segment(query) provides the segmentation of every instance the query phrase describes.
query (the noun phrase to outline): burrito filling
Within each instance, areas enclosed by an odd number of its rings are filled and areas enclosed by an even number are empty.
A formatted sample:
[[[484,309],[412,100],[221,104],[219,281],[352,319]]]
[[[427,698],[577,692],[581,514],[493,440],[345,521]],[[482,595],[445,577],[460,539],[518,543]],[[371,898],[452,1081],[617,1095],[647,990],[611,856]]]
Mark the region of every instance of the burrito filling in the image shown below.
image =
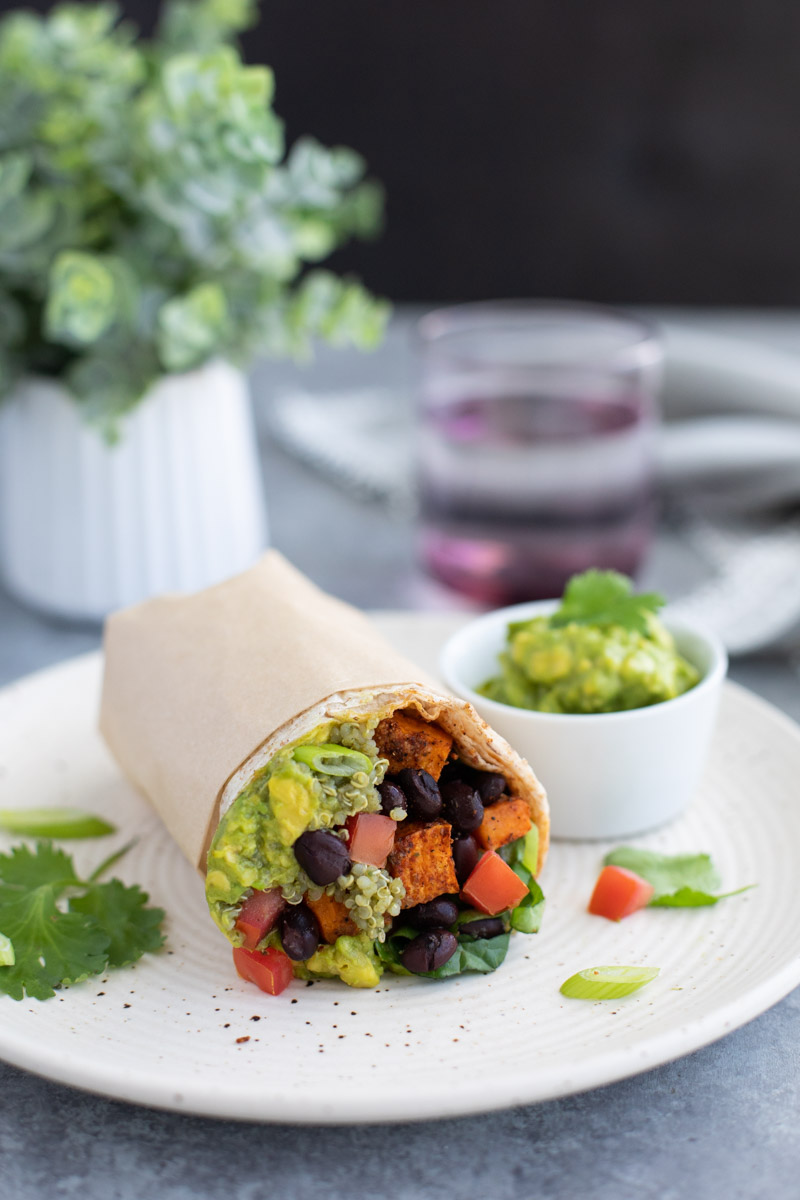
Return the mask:
[[[205,892],[214,921],[233,944],[238,973],[275,994],[294,976],[305,979],[337,978],[354,987],[375,987],[384,970],[439,978],[469,970],[488,972],[504,961],[511,930],[537,932],[544,900],[535,878],[539,837],[525,800],[512,796],[502,774],[478,769],[460,758],[449,733],[413,712],[401,710],[364,719],[325,724],[277,753],[250,781],[223,816],[209,850]]]

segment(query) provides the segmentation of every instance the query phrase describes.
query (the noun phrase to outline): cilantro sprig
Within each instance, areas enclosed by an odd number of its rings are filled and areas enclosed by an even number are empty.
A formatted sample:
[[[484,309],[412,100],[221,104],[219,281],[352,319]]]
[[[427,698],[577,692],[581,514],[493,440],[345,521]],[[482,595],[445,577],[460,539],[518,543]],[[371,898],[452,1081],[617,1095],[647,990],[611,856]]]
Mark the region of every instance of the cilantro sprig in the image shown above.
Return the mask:
[[[648,618],[664,605],[666,599],[659,593],[634,594],[632,580],[615,571],[591,569],[571,578],[566,586],[560,607],[550,618],[551,626],[558,627],[570,624],[590,624],[596,626],[619,626],[645,635],[648,631]]]
[[[100,883],[99,876],[118,856],[104,862],[87,881],[79,878],[71,857],[48,842],[38,842],[33,850],[26,846],[15,847],[7,854],[0,854],[0,932],[10,948],[4,956],[7,965],[0,965],[0,992],[20,1001],[26,996],[43,1001],[52,997],[56,988],[80,982],[107,969],[134,963],[146,952],[157,950],[164,942],[161,926],[165,914],[161,908],[148,907],[148,896],[136,885],[128,886],[115,879]]]
[[[607,854],[603,861],[605,866],[609,865],[623,867],[646,879],[655,889],[647,907],[665,907],[680,908],[713,906],[720,900],[742,893],[756,885],[750,885],[723,893],[718,891],[721,884],[720,876],[709,855],[704,853],[671,855],[664,855],[634,847],[622,846]]]

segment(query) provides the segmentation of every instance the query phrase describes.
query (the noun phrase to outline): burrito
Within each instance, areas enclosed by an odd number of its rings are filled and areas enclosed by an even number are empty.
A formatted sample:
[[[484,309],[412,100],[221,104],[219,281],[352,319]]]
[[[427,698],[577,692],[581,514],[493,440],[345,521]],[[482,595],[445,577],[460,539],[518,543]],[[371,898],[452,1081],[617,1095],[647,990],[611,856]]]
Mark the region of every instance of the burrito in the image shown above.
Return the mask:
[[[293,979],[336,979],[355,987],[376,987],[384,970],[436,979],[466,971],[493,971],[505,958],[511,933],[538,931],[544,901],[536,878],[547,853],[549,824],[546,795],[529,765],[463,701],[447,695],[436,681],[390,646],[361,612],[324,594],[273,550],[248,572],[200,593],[157,598],[108,619],[100,729],[124,773],[153,805],[189,860],[204,874],[209,915],[231,943],[237,972],[272,995]]]

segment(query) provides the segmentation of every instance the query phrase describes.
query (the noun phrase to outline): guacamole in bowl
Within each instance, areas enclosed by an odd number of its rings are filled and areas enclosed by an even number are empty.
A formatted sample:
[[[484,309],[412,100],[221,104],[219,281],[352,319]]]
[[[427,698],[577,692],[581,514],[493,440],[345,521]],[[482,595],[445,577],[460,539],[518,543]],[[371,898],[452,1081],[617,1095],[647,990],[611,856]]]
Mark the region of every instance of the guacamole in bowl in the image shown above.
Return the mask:
[[[613,572],[590,571],[571,580],[561,600],[531,602],[489,612],[462,625],[444,645],[439,663],[443,679],[455,694],[471,701],[486,720],[533,762],[549,793],[554,838],[615,838],[632,836],[670,821],[683,811],[698,785],[711,738],[728,661],[719,637],[683,617],[658,614],[664,600],[656,594],[637,595],[630,580]]]
[[[541,712],[583,714],[617,712],[645,707],[680,696],[698,683],[699,670],[678,652],[674,638],[655,613],[665,602],[656,593],[634,596],[631,581],[615,572],[588,571],[569,582],[560,607],[551,613],[508,623],[506,645],[499,657],[499,671],[476,689],[480,695],[500,703]]]

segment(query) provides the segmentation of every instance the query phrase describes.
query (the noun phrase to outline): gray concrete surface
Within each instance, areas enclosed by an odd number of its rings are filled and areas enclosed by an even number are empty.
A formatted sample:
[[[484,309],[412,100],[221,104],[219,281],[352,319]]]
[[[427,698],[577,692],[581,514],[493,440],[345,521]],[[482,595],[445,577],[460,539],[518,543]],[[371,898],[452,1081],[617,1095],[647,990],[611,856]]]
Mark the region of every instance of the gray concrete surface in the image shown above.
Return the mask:
[[[256,1200],[261,1197],[324,1200],[390,1195],[398,1200],[456,1197],[467,1200],[572,1200],[589,1193],[596,1200],[796,1199],[800,1191],[800,1051],[800,994],[799,990],[742,1029],[691,1056],[607,1088],[519,1110],[416,1126],[333,1129],[251,1126],[150,1111],[86,1095],[0,1064],[0,1200],[37,1200],[43,1196],[71,1200]],[[414,564],[411,520],[351,499],[278,451],[263,433],[263,456],[274,543],[325,588],[367,608],[441,607],[448,601],[423,581]],[[32,614],[0,591],[0,684],[99,645],[99,630],[64,626]],[[355,370],[362,380],[408,377],[407,330],[399,324],[384,352],[368,361],[324,357],[313,374],[333,387],[347,383]],[[736,662],[731,675],[800,719],[800,680],[790,661],[777,657]],[[664,530],[649,563],[647,581],[677,596],[703,577],[705,568],[675,535]],[[738,317],[732,326],[766,341],[800,347],[800,316]],[[262,408],[276,379],[290,380],[290,368],[256,372],[257,405]],[[354,561],[352,545],[371,547]],[[705,320],[725,329],[725,316]]]

